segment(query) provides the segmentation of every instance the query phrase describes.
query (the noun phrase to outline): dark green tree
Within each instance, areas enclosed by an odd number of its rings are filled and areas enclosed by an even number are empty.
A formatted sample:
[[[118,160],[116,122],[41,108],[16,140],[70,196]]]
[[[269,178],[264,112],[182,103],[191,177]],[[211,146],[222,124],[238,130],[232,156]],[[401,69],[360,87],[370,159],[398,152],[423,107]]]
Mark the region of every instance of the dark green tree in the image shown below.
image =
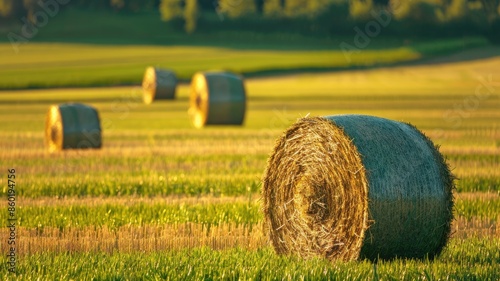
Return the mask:
[[[16,0],[0,0],[0,17],[7,18],[13,18],[17,16],[19,16],[23,13],[24,13],[22,1]]]
[[[123,0],[110,0],[110,3],[113,8],[119,10],[123,9],[125,6],[125,1]]]
[[[485,34],[490,41],[496,44],[500,44],[500,37],[499,33],[500,27],[500,0],[480,0],[482,4],[483,10],[487,20],[488,24],[488,30]]]
[[[285,14],[289,17],[294,17],[303,16],[307,14],[308,6],[308,0],[287,0],[285,3]],[[311,1],[315,1],[317,0],[313,0]]]
[[[467,1],[465,0],[446,0],[445,2],[444,12],[445,10],[444,19],[445,21],[462,20],[466,18],[468,11]]]
[[[257,13],[262,14],[263,14],[264,4],[265,1],[263,0],[255,0],[255,2]]]
[[[314,18],[323,13],[324,13],[327,8],[333,3],[339,1],[331,0],[286,0],[284,3],[284,11],[287,16],[292,18],[301,17],[305,17]]]
[[[160,4],[160,11],[162,20],[168,21],[176,19],[184,17],[183,16],[183,11],[182,0],[162,0]]]
[[[500,0],[479,0],[482,4],[483,10],[485,14],[487,19],[490,24],[498,20],[498,19],[500,15]]]
[[[414,23],[423,24],[438,24],[442,19],[439,18],[439,13],[442,9],[441,3],[433,3],[422,0],[402,1],[404,0],[390,0],[390,4],[392,12],[394,16],[397,20],[402,20],[409,21]]]
[[[371,17],[370,13],[373,11],[374,7],[374,1],[370,0],[350,0],[349,3],[349,11],[351,18],[355,19],[356,20],[367,20],[371,18]]]
[[[218,5],[218,12],[225,14],[232,18],[237,18],[251,15],[256,13],[256,6],[255,1],[243,0],[219,0]]]
[[[266,0],[264,1],[263,10],[263,14],[266,15],[273,17],[280,16],[284,14],[284,4],[283,0]]]
[[[387,0],[373,0],[373,4],[376,6],[387,7],[389,6],[389,2],[391,1]]]
[[[39,6],[37,4],[37,0],[23,0],[23,5],[26,10],[29,21],[33,23],[37,23],[37,18],[35,17],[35,13]]]
[[[110,5],[113,9],[118,10],[123,10],[135,12],[146,9],[151,9],[157,5],[156,0],[110,0]]]
[[[196,29],[198,13],[198,5],[197,0],[186,0],[184,12],[185,25],[185,29],[187,33],[191,33],[195,31]]]

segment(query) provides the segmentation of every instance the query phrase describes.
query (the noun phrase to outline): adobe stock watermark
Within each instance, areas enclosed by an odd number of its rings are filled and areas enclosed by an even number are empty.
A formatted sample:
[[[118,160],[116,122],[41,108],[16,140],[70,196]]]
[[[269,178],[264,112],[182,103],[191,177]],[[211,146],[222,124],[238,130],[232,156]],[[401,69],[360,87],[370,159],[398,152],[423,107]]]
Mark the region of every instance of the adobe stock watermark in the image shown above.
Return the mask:
[[[36,3],[41,9],[37,11],[33,14],[34,23],[30,21],[27,17],[22,17],[21,20],[23,24],[19,33],[9,32],[7,36],[15,53],[19,53],[21,45],[27,43],[32,39],[38,34],[39,29],[45,27],[48,23],[50,18],[54,17],[59,13],[61,6],[68,4],[71,0],[40,0]]]
[[[353,53],[360,53],[362,49],[366,49],[371,42],[373,38],[377,37],[381,32],[382,28],[386,28],[391,22],[394,16],[399,14],[402,10],[403,5],[408,5],[412,0],[401,1],[398,0],[391,2],[390,10],[384,9],[378,9],[377,12],[374,8],[369,12],[374,19],[366,23],[363,30],[357,26],[353,28],[355,32],[352,45],[344,41],[339,44],[339,46],[343,53],[345,58],[349,63],[352,61],[351,57]]]
[[[444,112],[443,117],[448,124],[454,129],[458,129],[462,124],[464,119],[471,117],[472,113],[477,110],[480,106],[481,102],[487,99],[491,96],[496,93],[496,87],[500,86],[500,81],[498,82],[493,81],[493,76],[494,75],[490,74],[486,77],[480,76],[478,79],[479,83],[476,87],[474,93],[465,97],[461,102],[453,104],[453,109],[448,110]]]
[[[366,23],[363,31],[358,26],[354,27],[355,34],[353,40],[353,44],[350,44],[345,41],[341,42],[339,46],[345,58],[349,63],[352,61],[351,57],[353,53],[360,53],[362,49],[367,48],[373,38],[377,37],[381,32],[383,27],[387,27],[392,20],[392,15],[388,11],[384,10],[377,12],[373,10],[370,12],[374,19]]]
[[[16,243],[17,239],[17,231],[18,219],[16,213],[16,168],[9,168],[8,171],[7,181],[8,193],[8,214],[7,225],[9,232],[7,242],[8,255],[6,253],[7,261],[8,272],[12,273],[16,273],[17,259],[17,247],[18,247]]]
[[[142,101],[142,87],[133,87],[130,93],[121,95],[120,98],[115,99],[111,105],[111,112],[119,115],[117,116],[119,120],[123,120],[129,117],[131,110],[137,107]],[[101,132],[108,131],[112,131],[114,128],[114,119],[110,118],[102,118],[100,126],[102,130],[86,131],[83,132],[85,139],[80,142],[78,148],[90,148],[95,146],[102,141],[100,138]]]
[[[116,114],[116,118],[110,117],[102,118],[100,121],[100,128],[91,130],[82,130],[82,137],[77,143],[76,147],[65,147],[71,149],[79,156],[85,156],[89,149],[98,148],[102,148],[104,145],[104,141],[103,136],[105,132],[109,133],[115,130],[115,121],[120,120],[124,120],[129,117],[131,111],[139,105],[142,101],[141,97],[142,95],[142,87],[134,87],[129,93],[125,93],[111,103],[110,108],[111,113]],[[58,164],[57,172],[60,173],[75,172],[71,169],[74,166],[67,162],[71,158],[68,158]],[[83,159],[88,159],[84,157]]]
[[[277,137],[276,132],[276,130],[283,130],[283,127],[289,126],[293,121],[298,119],[297,117],[289,113],[286,107],[284,106],[281,110],[276,108],[273,109],[273,115],[271,119],[269,121],[269,126],[266,128],[262,128],[260,131],[268,137]]]
[[[115,100],[112,104],[112,111],[115,113],[120,113],[118,119],[122,120],[128,117],[132,109],[136,108],[140,104],[142,103],[143,88],[137,86],[132,88],[131,92],[127,96],[127,94],[122,95],[120,98]],[[107,127],[108,125],[108,129],[112,127],[112,120],[103,120]]]

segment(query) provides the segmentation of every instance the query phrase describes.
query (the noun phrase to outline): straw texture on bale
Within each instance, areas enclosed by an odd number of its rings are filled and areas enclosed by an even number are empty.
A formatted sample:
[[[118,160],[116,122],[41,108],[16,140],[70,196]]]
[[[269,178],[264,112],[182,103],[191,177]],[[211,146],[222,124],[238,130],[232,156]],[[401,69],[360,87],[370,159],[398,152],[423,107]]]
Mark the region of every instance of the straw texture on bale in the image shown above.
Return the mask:
[[[193,125],[198,128],[204,127],[206,125],[241,125],[244,120],[246,108],[246,95],[243,78],[235,74],[227,72],[199,72],[194,75],[192,79],[190,91],[190,103],[189,114]]]
[[[177,83],[177,79],[175,73],[169,70],[164,70],[152,67],[148,67],[145,72],[142,85],[143,89],[143,100],[145,104],[151,104],[155,100],[170,99],[174,99],[176,90]]]
[[[101,148],[102,144],[102,136],[99,115],[96,109],[87,105],[76,103],[56,105],[51,106],[46,117],[45,132],[45,138],[49,151],[55,151],[65,149]]]
[[[449,238],[453,204],[453,176],[439,151],[425,135],[411,125],[377,117],[360,115],[339,115],[325,117],[303,118],[289,128],[278,140],[268,163],[263,180],[263,194],[265,225],[272,244],[278,254],[297,254],[304,257],[320,256],[333,260],[377,259],[434,257],[440,253]]]

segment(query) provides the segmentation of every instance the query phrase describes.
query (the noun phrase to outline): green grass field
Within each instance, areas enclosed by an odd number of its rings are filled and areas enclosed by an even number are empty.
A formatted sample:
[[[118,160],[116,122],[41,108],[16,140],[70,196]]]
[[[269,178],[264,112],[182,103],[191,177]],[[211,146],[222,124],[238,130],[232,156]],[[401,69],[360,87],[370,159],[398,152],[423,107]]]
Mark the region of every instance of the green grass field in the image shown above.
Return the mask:
[[[153,66],[174,70],[178,78],[187,83],[195,72],[205,70],[224,69],[248,75],[258,75],[305,71],[321,71],[341,69],[363,68],[414,61],[442,51],[456,51],[485,44],[482,38],[468,38],[470,39],[446,40],[440,42],[424,43],[414,46],[396,46],[386,49],[370,49],[346,54],[334,44],[331,49],[317,50],[275,50],[271,49],[261,50],[250,47],[246,49],[238,49],[225,47],[187,46],[102,45],[49,43],[31,43],[20,46],[19,53],[15,53],[11,45],[7,43],[0,43],[0,89],[15,89],[36,88],[129,85],[140,84],[146,67]]]
[[[346,59],[341,51],[279,51],[239,50],[224,48],[178,46],[180,47],[128,46],[124,47],[112,46],[52,44],[44,43],[25,45],[18,55],[12,53],[10,44],[0,44],[0,53],[8,55],[0,60],[0,85],[4,88],[39,88],[69,86],[81,86],[139,84],[146,67],[151,65],[174,70],[180,79],[188,81],[196,71],[215,69],[225,69],[241,73],[252,73],[257,72],[312,68],[316,69],[345,68],[352,66],[368,66],[378,64],[387,64],[418,59],[421,55],[408,48],[400,48],[384,51],[368,51],[353,55],[350,62]]]
[[[97,88],[74,88],[7,90],[0,92],[0,135],[3,202],[0,221],[7,222],[7,168],[16,168],[17,240],[17,276],[7,272],[8,228],[0,228],[1,280],[170,280],[182,278],[196,280],[243,279],[332,280],[498,280],[500,257],[500,122],[500,60],[499,56],[475,61],[324,73],[295,74],[276,77],[256,77],[247,79],[248,107],[244,126],[214,126],[201,129],[192,128],[188,118],[188,84],[179,85],[176,100],[142,104],[140,88],[133,86]],[[412,123],[440,146],[458,180],[452,239],[442,255],[434,260],[397,260],[374,263],[367,261],[329,263],[320,259],[303,260],[297,257],[275,255],[263,232],[260,194],[261,178],[275,141],[285,129],[299,118],[308,115],[318,116],[347,113],[368,114]],[[26,53],[17,59],[1,57],[0,84],[4,88],[45,87],[70,85],[91,86],[99,79],[108,84],[116,74],[117,84],[127,81],[133,84],[141,79],[143,68],[149,63],[157,62],[162,65],[180,58],[174,66],[186,76],[200,67],[227,67],[234,60],[242,71],[262,68],[273,57],[272,67],[296,67],[301,61],[322,66],[330,51],[288,53],[267,51],[252,51],[251,59],[245,59],[245,51],[203,47],[117,47],[86,45],[42,44],[24,45]],[[101,150],[80,151],[76,150],[50,154],[44,146],[44,122],[49,106],[64,102],[83,102],[96,107],[100,112],[104,146]],[[211,55],[213,61],[196,58]],[[46,50],[51,59],[42,56]],[[405,56],[413,52],[401,51]],[[60,60],[53,58],[58,52]]]

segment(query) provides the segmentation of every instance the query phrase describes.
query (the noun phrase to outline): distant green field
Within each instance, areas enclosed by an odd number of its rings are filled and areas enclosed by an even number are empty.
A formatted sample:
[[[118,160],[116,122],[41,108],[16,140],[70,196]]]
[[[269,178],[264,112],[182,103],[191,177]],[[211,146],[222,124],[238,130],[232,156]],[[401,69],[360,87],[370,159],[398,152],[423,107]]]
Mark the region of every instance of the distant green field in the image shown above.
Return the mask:
[[[487,44],[483,38],[460,38],[429,42],[420,42],[410,45],[406,45],[400,42],[392,43],[388,40],[386,49],[380,49],[380,43],[374,43],[365,49],[343,51],[339,46],[341,40],[335,40],[328,43],[312,41],[310,49],[305,49],[301,44],[294,48],[285,42],[281,43],[258,44],[267,41],[267,36],[256,39],[254,43],[242,41],[238,44],[232,44],[233,38],[239,38],[230,33],[226,39],[222,34],[208,40],[202,36],[182,44],[178,43],[147,45],[137,43],[133,45],[124,45],[117,43],[96,44],[84,43],[44,43],[36,41],[13,47],[10,43],[0,43],[0,89],[12,89],[133,85],[140,85],[146,67],[154,66],[173,70],[181,81],[188,82],[195,72],[209,70],[229,70],[249,76],[306,71],[319,71],[362,68],[384,65],[390,65],[418,60],[437,54],[451,53],[475,46],[483,46]],[[217,46],[199,46],[203,42],[218,42]],[[300,41],[299,37],[292,42]],[[303,38],[306,42],[311,39]]]
[[[51,44],[36,43],[23,46],[18,54],[13,53],[12,48],[9,44],[0,44],[0,88],[44,88],[48,87],[138,84],[142,81],[142,76],[147,66],[156,66],[174,70],[179,78],[183,80],[189,80],[194,73],[198,71],[218,69],[224,69],[242,73],[252,73],[257,72],[315,68],[313,69],[345,68],[356,66],[368,66],[378,64],[387,64],[418,59],[421,55],[407,48],[400,48],[384,51],[369,51],[353,54],[350,63],[344,56],[342,52],[337,50],[327,51],[284,51],[242,50],[208,47],[196,47],[180,46],[176,47],[134,46],[114,46]]]

